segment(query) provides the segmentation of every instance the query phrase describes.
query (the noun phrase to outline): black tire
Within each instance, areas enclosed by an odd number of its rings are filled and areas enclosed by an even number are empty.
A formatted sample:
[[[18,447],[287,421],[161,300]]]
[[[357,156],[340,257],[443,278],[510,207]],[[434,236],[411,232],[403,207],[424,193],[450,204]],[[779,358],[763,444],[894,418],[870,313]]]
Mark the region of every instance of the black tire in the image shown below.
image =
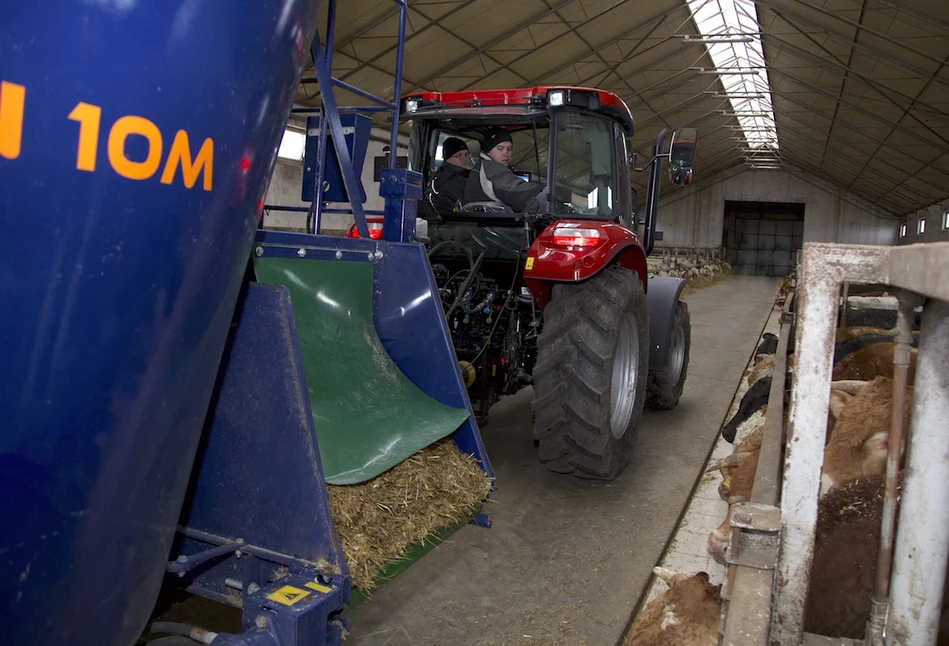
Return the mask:
[[[670,410],[676,407],[682,394],[687,375],[689,361],[691,341],[690,337],[691,333],[690,315],[686,303],[679,301],[676,306],[671,326],[670,341],[667,350],[666,367],[649,373],[646,404],[649,408],[659,410]]]
[[[545,309],[543,331],[538,340],[538,355],[534,375],[534,397],[532,408],[535,414],[534,434],[540,459],[552,472],[571,473],[579,477],[612,480],[623,470],[631,455],[645,402],[649,343],[645,293],[638,274],[614,264],[587,282],[575,284],[558,284],[553,287],[551,300]],[[636,378],[618,379],[614,390],[614,365],[618,373]],[[623,394],[620,383],[632,384]]]

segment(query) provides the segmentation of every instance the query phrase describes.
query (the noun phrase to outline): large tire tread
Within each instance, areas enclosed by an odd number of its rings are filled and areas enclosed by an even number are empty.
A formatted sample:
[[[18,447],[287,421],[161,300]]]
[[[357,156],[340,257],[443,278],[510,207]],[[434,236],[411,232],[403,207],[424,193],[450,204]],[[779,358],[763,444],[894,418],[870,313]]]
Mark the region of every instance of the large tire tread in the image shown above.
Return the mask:
[[[685,336],[685,347],[684,360],[681,373],[677,382],[672,383],[671,371],[668,367],[650,372],[648,380],[646,406],[654,410],[672,410],[677,406],[685,385],[690,356],[691,338],[691,326],[689,310],[686,303],[679,301],[676,306],[671,325],[670,340],[674,338],[676,329],[680,326],[684,328]],[[667,361],[671,360],[672,350],[670,346]]]
[[[538,358],[534,373],[534,398],[532,406],[535,416],[534,437],[538,445],[538,456],[551,472],[574,474],[579,477],[611,480],[619,474],[630,458],[645,400],[648,363],[648,324],[643,284],[636,273],[615,264],[605,269],[597,276],[583,283],[554,285],[550,302],[544,311],[544,330],[538,340]],[[630,423],[621,438],[614,438],[610,425],[610,405],[613,361],[620,321],[625,315],[634,317],[638,329],[639,362],[636,395]]]

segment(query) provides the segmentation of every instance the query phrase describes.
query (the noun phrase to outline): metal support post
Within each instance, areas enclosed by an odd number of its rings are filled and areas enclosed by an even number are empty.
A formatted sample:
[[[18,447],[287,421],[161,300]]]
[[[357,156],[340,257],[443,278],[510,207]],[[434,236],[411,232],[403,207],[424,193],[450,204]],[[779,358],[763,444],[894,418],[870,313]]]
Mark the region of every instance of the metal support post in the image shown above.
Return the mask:
[[[316,175],[316,192],[313,198],[312,206],[314,214],[313,228],[312,233],[319,233],[321,228],[323,199],[325,186],[326,149],[327,137],[327,130],[324,116],[318,137],[318,152]],[[327,9],[327,32],[325,58],[325,63],[331,72],[335,30],[336,0],[328,0]],[[314,45],[319,48],[319,30],[314,33]],[[316,66],[316,53],[311,45],[311,52],[314,58],[314,66]],[[326,114],[324,109],[321,114]]]
[[[840,285],[845,281],[864,278],[874,282],[885,282],[889,249],[882,247],[808,243],[803,247],[796,338],[796,372],[791,404],[781,503],[781,544],[772,611],[771,642],[785,646],[800,645],[803,635],[803,618],[814,548],[817,507],[829,404],[834,340]]]
[[[945,493],[945,483],[949,482],[949,389],[949,302],[931,299],[924,307],[913,399],[911,429],[907,451],[899,519],[900,531],[897,538],[891,582],[891,599],[886,640],[888,646],[928,645],[936,642],[949,546],[949,498]]]
[[[385,198],[385,210],[383,230],[383,238],[388,241],[403,242],[411,242],[415,240],[415,231],[418,200],[422,197],[422,177],[421,173],[404,169],[383,168],[381,172],[380,181],[380,195]]]
[[[356,229],[362,238],[369,239],[369,234],[362,203],[352,197],[359,195],[358,182],[345,138],[333,89],[330,65],[322,46],[320,36],[317,31],[311,48],[315,59],[315,70],[319,83],[324,109],[320,138],[323,138],[328,126],[333,136],[333,141],[347,193],[350,197]],[[322,200],[322,181],[317,188],[317,193]],[[317,201],[315,209],[318,215],[321,210],[322,204]],[[325,146],[321,146],[321,158],[325,155]],[[322,176],[323,165],[321,164],[318,177]]]
[[[394,103],[392,115],[392,123],[390,137],[389,169],[397,169],[398,132],[400,113],[400,102],[402,79],[403,58],[405,38],[406,16],[407,9],[405,0],[394,0],[400,7],[396,63],[393,90]]]

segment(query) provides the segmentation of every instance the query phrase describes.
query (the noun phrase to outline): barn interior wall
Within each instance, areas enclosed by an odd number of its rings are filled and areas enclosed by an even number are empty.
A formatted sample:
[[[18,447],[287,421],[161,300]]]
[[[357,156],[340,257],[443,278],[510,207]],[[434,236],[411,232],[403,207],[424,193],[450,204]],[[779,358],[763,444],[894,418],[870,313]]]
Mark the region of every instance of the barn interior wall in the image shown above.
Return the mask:
[[[677,196],[666,202],[660,200],[658,226],[663,233],[663,240],[656,246],[721,247],[724,219],[725,200],[797,203],[805,203],[804,241],[889,245],[896,244],[898,220],[843,190],[802,172],[766,171],[748,170],[707,185],[696,184],[682,197]]]
[[[902,220],[906,225],[906,235],[899,238],[899,244],[911,244],[944,241],[949,241],[949,227],[943,226],[948,223],[946,214],[949,210],[949,199],[936,203],[907,216]],[[921,217],[926,219],[926,231],[922,234],[918,234],[919,221]]]
[[[302,185],[303,163],[278,158],[264,202],[269,205],[309,207],[309,203],[300,200]],[[373,128],[361,176],[367,197],[365,208],[369,210],[384,210],[384,201],[379,194],[379,183],[374,180],[374,157],[383,155],[383,148],[388,145],[389,131]],[[271,211],[265,215],[265,227],[274,228],[304,230],[306,213],[297,213]],[[321,232],[328,234],[340,234],[348,230],[353,223],[352,214],[323,213]],[[406,142],[400,140],[398,155],[406,155]],[[349,208],[349,204],[329,204],[331,208]]]

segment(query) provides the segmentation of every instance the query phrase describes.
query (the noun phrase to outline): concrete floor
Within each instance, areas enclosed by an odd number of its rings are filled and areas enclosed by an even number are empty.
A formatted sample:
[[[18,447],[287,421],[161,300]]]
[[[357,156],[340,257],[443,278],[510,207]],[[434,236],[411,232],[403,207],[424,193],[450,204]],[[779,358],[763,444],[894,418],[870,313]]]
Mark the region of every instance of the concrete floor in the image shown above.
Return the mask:
[[[424,644],[520,645],[560,644],[605,646],[618,643],[700,475],[760,333],[770,314],[779,283],[778,279],[738,276],[687,297],[692,319],[692,352],[686,388],[676,411],[646,413],[632,461],[621,476],[610,484],[586,482],[550,473],[537,461],[531,434],[530,389],[503,400],[491,410],[491,424],[481,431],[497,478],[497,488],[488,509],[495,526],[489,529],[467,526],[374,594],[372,599],[347,613],[353,629],[346,643],[362,646],[400,646]]]

